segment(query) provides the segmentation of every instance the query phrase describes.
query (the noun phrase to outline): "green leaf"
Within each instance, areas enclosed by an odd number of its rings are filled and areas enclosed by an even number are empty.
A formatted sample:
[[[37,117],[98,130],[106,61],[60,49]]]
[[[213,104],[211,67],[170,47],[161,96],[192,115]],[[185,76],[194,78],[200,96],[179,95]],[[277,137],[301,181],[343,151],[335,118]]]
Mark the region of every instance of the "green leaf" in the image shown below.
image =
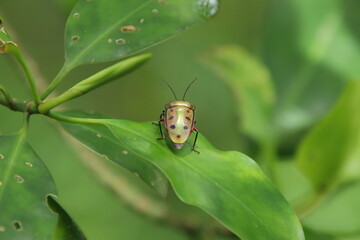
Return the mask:
[[[96,63],[118,59],[130,55],[164,40],[185,29],[195,23],[204,21],[208,17],[212,16],[217,12],[218,6],[217,0],[174,0],[170,1],[164,0],[112,0],[104,1],[80,0],[71,12],[67,22],[65,34],[65,48],[66,54],[65,69],[71,69],[78,65],[89,63]]]
[[[310,0],[292,0],[292,2],[297,11],[297,17],[300,21],[299,28],[299,44],[302,51],[308,59],[315,63],[322,62],[326,64],[330,68],[335,70],[343,76],[348,78],[352,77],[356,78],[360,78],[360,69],[351,63],[356,63],[360,61],[360,46],[358,42],[353,36],[346,25],[345,19],[341,10],[343,9],[343,0],[332,0],[334,1],[320,0],[315,2]]]
[[[355,184],[344,185],[340,188],[333,192],[312,214],[308,216],[302,221],[304,225],[321,233],[328,234],[336,236],[344,236],[359,235],[360,231],[360,207],[359,203],[360,195],[360,181]]]
[[[344,5],[348,4],[357,9],[353,4],[349,4],[349,1],[333,0],[334,1],[321,0],[316,2],[309,0],[279,0],[271,4],[266,30],[264,37],[264,54],[265,60],[271,71],[278,95],[279,103],[277,109],[279,113],[277,117],[277,125],[281,128],[284,135],[297,133],[313,124],[321,118],[335,102],[349,78],[359,76],[360,72],[357,63],[360,59],[360,50],[358,42],[351,33],[345,21],[349,14],[344,12]]]
[[[182,150],[177,150],[165,141],[156,140],[159,135],[158,127],[149,122],[139,123],[125,120],[103,119],[82,119],[100,126],[81,124],[66,124],[64,128],[84,143],[92,148],[97,145],[102,145],[103,149],[107,149],[107,140],[103,138],[96,138],[96,133],[100,127],[103,131],[108,130],[106,137],[111,133],[116,140],[117,156],[121,156],[125,150],[126,156],[131,163],[143,161],[155,166],[161,170],[170,181],[180,199],[186,203],[199,207],[217,219],[244,240],[270,239],[277,240],[287,240],[304,239],[302,229],[294,212],[284,198],[263,173],[256,163],[246,156],[238,152],[231,151],[225,152],[215,149],[203,136],[199,135],[197,149],[202,153],[198,154],[191,150],[191,143],[187,144]],[[83,136],[84,129],[93,134],[89,137]],[[193,135],[189,141],[193,141]]]
[[[333,236],[321,234],[305,228],[305,232],[306,240],[340,240],[338,239],[337,239]]]
[[[167,195],[168,187],[168,182],[164,175],[155,167],[150,163],[136,155],[129,156],[128,149],[121,145],[113,134],[109,130],[105,125],[93,125],[85,124],[77,125],[61,122],[62,126],[72,135],[82,142],[86,144],[89,148],[103,157],[124,167],[133,172],[137,175],[149,185],[153,187],[163,196]],[[107,118],[99,114],[93,115],[77,112],[69,112],[72,116],[98,118]]]
[[[56,193],[54,182],[47,168],[31,147],[26,141],[24,131],[18,134],[6,136],[0,136],[0,230],[0,239],[50,239],[55,228],[57,220],[57,216],[49,208],[47,204],[47,197]]]
[[[235,99],[235,106],[239,106],[237,110],[239,121],[239,129],[260,142],[268,139],[271,135],[270,119],[275,98],[274,91],[268,70],[260,62],[239,46],[233,45],[224,45],[216,48],[208,52],[204,57],[204,62],[214,71],[215,71],[228,86],[232,93]]]
[[[53,240],[83,240],[87,239],[85,237],[79,228],[76,224],[67,213],[61,206],[53,197],[49,196],[48,199],[48,203],[52,210],[58,214],[59,218],[59,219],[56,230],[54,234]]]
[[[304,174],[309,178],[316,189],[320,191],[325,189],[338,181],[353,180],[359,179],[360,175],[360,164],[358,160],[360,156],[360,114],[359,110],[360,100],[360,81],[350,81],[342,96],[338,101],[336,105],[332,110],[306,137],[303,141],[296,155],[296,160],[298,165]]]

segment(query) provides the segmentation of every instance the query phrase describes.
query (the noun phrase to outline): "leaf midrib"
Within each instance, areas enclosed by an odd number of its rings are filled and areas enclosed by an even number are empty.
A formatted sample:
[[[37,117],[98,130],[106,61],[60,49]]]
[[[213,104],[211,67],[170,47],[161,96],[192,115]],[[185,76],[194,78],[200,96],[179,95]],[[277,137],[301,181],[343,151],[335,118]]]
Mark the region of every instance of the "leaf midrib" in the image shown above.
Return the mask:
[[[14,147],[9,153],[10,157],[8,164],[8,168],[5,170],[3,182],[4,185],[0,188],[0,202],[2,201],[2,197],[9,183],[9,177],[15,165],[12,163],[14,163],[19,151],[18,151],[23,141],[24,135],[21,131],[16,138],[15,141],[18,141],[16,145]]]
[[[187,163],[187,162],[175,156],[176,160],[177,159],[181,162],[186,166],[194,171],[214,185],[223,191],[233,199],[237,202],[246,210],[258,220],[260,224],[261,224],[265,227],[264,228],[268,230],[267,225],[249,208],[226,189],[221,185],[215,182],[210,178],[209,178],[200,171]],[[136,132],[131,131],[127,129],[122,129],[135,135],[148,141],[149,143],[154,145],[154,143],[147,138],[141,135],[140,135]],[[133,152],[138,155],[138,156],[155,165],[149,158],[143,156],[135,151]],[[167,154],[167,153],[164,148],[160,147],[159,149]],[[116,127],[118,126],[111,123],[109,124]],[[106,126],[110,123],[104,123],[105,127]],[[122,143],[127,146],[129,146],[125,143]],[[269,231],[267,232],[272,232],[273,234],[273,231]],[[277,236],[274,233],[273,236]],[[167,175],[164,171],[163,173]],[[118,139],[116,136],[115,137]]]

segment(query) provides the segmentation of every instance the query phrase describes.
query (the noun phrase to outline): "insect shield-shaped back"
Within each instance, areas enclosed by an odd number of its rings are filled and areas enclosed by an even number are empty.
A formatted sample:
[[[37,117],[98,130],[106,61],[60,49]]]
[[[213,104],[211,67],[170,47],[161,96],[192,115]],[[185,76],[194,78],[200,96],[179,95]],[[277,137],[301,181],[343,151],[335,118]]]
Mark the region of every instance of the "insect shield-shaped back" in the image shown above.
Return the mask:
[[[177,149],[181,149],[193,130],[195,121],[195,108],[190,102],[178,100],[176,100],[166,104],[165,109],[164,125],[171,140],[174,144]]]
[[[160,116],[159,127],[163,139],[164,137],[161,126],[161,122],[163,122],[170,139],[174,145],[177,149],[181,149],[189,138],[192,132],[195,130],[196,134],[194,142],[191,149],[199,153],[199,152],[195,150],[195,146],[198,134],[198,132],[195,126],[195,106],[189,102],[184,100],[187,92],[190,87],[197,79],[196,77],[188,86],[184,93],[183,100],[177,100],[176,94],[168,83],[164,81],[172,91],[176,100],[170,102],[165,105],[165,108]]]

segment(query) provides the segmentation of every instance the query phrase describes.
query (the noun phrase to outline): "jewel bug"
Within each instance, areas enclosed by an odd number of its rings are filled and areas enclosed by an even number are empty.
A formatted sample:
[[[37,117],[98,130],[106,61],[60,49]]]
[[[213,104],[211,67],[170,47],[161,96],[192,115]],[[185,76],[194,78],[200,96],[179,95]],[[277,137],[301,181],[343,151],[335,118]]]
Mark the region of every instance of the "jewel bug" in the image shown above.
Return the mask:
[[[192,132],[196,132],[195,138],[192,146],[192,150],[198,153],[201,153],[195,149],[195,147],[198,135],[198,131],[195,127],[196,122],[195,117],[196,107],[191,103],[185,100],[185,97],[187,92],[191,86],[197,79],[196,77],[188,86],[185,91],[182,100],[179,100],[171,86],[164,80],[163,80],[171,90],[175,98],[176,99],[166,104],[160,116],[160,121],[159,119],[158,124],[161,136],[159,139],[166,139],[163,131],[161,122],[163,122],[166,131],[171,141],[177,149],[181,149],[189,138]]]

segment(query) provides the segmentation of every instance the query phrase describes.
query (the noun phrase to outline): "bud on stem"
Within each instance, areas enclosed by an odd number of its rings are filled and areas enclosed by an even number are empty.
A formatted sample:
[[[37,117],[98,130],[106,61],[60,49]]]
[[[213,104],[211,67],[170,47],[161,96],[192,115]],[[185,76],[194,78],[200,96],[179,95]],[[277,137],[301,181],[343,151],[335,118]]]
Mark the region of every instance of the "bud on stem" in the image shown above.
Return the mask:
[[[38,109],[40,113],[46,113],[50,110],[59,105],[70,100],[78,97],[83,95],[92,90],[97,88],[130,72],[145,62],[152,57],[152,53],[149,53],[133,57],[122,61],[107,68],[101,71],[78,83],[71,88],[66,91],[62,94],[54,98],[52,98],[40,104]]]

